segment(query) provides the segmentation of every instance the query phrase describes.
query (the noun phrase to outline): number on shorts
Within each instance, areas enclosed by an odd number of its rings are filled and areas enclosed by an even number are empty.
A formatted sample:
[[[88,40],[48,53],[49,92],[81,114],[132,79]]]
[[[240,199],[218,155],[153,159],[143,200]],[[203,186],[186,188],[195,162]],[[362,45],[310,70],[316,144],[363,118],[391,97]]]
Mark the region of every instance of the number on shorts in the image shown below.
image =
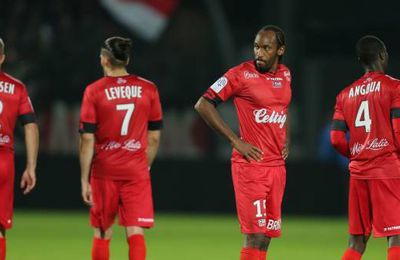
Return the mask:
[[[362,101],[360,105],[356,116],[355,123],[355,127],[363,127],[365,128],[365,132],[367,133],[371,132],[371,126],[372,122],[370,118],[368,100],[364,100],[366,101]]]
[[[135,109],[135,105],[133,103],[131,104],[118,104],[116,107],[117,111],[126,110],[126,112],[121,128],[121,136],[124,136],[128,134],[128,130],[130,121],[134,110]]]
[[[252,204],[255,205],[256,209],[256,218],[264,217],[266,216],[265,212],[263,215],[262,210],[262,209],[266,210],[266,201],[265,199],[263,200],[257,200]]]

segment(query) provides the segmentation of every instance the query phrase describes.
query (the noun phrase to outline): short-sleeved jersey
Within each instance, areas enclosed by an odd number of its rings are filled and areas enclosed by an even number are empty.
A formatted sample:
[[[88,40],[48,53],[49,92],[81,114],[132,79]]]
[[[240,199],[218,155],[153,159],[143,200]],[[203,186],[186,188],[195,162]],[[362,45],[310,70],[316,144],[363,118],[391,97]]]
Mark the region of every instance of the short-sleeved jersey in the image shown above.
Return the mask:
[[[211,86],[203,96],[206,99],[215,104],[226,101],[232,96],[238,117],[241,139],[259,148],[263,151],[262,160],[259,162],[252,161],[251,164],[260,164],[268,166],[275,166],[284,165],[284,161],[282,157],[282,149],[284,148],[286,140],[287,114],[289,105],[291,100],[291,74],[288,68],[281,63],[275,72],[261,73],[257,70],[253,61],[248,61],[234,67],[227,72]],[[239,152],[234,149],[232,155],[232,161],[237,162],[247,162]]]
[[[148,130],[157,130],[161,129],[162,123],[162,111],[158,91],[155,84],[138,76],[131,75],[119,77],[104,77],[88,86],[85,91],[81,107],[80,128],[81,133],[95,133],[95,155],[92,162],[92,177],[99,178],[119,180],[140,179],[145,179],[149,178],[146,152],[147,142],[147,134]]]
[[[34,110],[24,84],[18,80],[3,72],[0,72],[0,151],[14,151],[14,131],[17,119],[19,119],[22,124],[31,123],[35,122]]]
[[[356,178],[369,179],[396,178],[400,178],[400,165],[398,155],[391,123],[391,112],[393,109],[400,108],[400,81],[382,73],[374,72],[369,72],[340,92],[337,98],[333,117],[334,123],[333,127],[340,128],[344,131],[348,130],[350,135],[349,143],[350,153],[350,160],[349,169],[352,176]],[[390,168],[398,170],[388,170]]]

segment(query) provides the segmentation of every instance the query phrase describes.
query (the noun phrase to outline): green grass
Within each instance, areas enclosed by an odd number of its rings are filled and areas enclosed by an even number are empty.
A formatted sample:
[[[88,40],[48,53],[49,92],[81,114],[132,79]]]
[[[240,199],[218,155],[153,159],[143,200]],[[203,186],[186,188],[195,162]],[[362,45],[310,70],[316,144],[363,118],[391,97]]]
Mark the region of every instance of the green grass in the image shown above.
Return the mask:
[[[146,233],[148,253],[148,260],[233,260],[238,259],[242,241],[235,216],[227,215],[218,216],[204,215],[173,215],[163,214],[156,217],[156,227]],[[14,219],[14,228],[8,232],[8,260],[73,260],[90,259],[92,232],[89,227],[87,213],[81,212],[34,212],[16,211]],[[282,238],[273,240],[270,247],[268,260],[339,260],[347,244],[347,226],[345,218],[332,219],[288,217],[284,219],[283,234]],[[116,225],[111,247],[111,260],[117,260],[127,259],[127,246],[123,229]],[[381,260],[386,259],[386,244],[384,239],[371,239],[367,252],[362,260]]]

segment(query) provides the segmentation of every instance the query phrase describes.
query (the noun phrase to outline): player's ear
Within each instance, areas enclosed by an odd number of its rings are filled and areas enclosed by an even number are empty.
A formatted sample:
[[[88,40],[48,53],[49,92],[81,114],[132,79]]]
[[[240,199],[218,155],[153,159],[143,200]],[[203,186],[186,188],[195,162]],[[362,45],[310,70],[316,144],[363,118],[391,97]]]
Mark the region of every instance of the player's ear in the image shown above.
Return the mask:
[[[0,65],[4,63],[6,56],[5,54],[1,55],[0,56]]]
[[[285,46],[284,45],[280,47],[279,46],[277,54],[280,56],[284,56],[283,55],[285,51]]]

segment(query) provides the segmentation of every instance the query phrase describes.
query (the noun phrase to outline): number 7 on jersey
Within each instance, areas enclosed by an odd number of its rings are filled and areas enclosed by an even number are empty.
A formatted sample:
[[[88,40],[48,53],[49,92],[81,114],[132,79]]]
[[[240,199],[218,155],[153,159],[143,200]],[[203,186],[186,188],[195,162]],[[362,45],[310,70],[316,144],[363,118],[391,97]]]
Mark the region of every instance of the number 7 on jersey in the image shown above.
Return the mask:
[[[133,112],[135,108],[135,106],[132,102],[132,104],[119,104],[116,106],[116,110],[120,111],[122,110],[126,110],[126,113],[124,118],[123,121],[121,129],[121,136],[124,136],[128,134],[128,129],[129,125]]]

